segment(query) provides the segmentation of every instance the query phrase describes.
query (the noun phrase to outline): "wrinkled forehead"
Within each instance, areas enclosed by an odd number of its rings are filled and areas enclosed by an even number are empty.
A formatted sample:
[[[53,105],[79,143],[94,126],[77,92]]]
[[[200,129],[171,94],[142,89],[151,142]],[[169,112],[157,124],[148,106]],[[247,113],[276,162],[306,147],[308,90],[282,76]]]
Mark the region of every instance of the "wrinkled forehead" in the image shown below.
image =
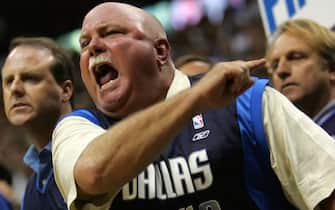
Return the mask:
[[[144,16],[139,9],[133,7],[122,5],[117,5],[111,4],[113,5],[107,4],[109,5],[101,5],[94,8],[88,13],[84,19],[82,27],[82,31],[85,31],[87,29],[94,28],[95,26],[106,25],[114,25],[126,27],[136,26],[140,27],[144,20]]]

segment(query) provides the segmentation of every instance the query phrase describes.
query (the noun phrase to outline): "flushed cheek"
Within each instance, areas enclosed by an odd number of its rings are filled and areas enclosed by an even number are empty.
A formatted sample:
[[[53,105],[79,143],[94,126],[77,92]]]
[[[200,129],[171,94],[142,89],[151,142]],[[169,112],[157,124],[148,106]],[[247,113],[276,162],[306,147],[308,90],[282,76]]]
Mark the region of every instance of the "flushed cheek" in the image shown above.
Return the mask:
[[[84,80],[84,83],[85,87],[89,94],[92,99],[95,100],[97,94],[96,91],[97,91],[96,88],[95,84],[93,84],[90,82],[85,82]]]
[[[81,76],[83,79],[87,79],[89,74],[89,71],[88,64],[89,63],[85,62],[86,63],[80,62],[80,70]]]
[[[91,79],[89,73],[86,71],[85,71],[81,73],[81,75],[83,82],[87,88],[90,84],[91,82],[92,84]]]
[[[94,75],[91,74],[87,68],[81,68],[81,77],[84,84],[87,90],[90,94],[93,93],[94,89],[95,89],[96,83],[94,76]]]
[[[89,77],[89,73],[90,75],[89,69],[88,58],[85,58],[88,56],[82,55],[80,59],[80,70],[82,78],[84,81],[88,79]]]

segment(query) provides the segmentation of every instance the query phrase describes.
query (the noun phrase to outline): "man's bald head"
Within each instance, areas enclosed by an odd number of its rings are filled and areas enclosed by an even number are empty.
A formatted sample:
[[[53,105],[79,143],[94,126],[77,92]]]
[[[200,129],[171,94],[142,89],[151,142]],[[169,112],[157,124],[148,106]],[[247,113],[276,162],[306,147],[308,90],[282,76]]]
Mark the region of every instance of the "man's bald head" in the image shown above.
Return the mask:
[[[111,18],[117,16],[122,19],[126,21],[126,20],[130,21],[137,26],[140,31],[141,31],[152,40],[162,39],[167,39],[166,33],[162,25],[158,19],[144,10],[134,6],[128,4],[116,2],[107,2],[98,5],[91,10],[85,17],[83,22],[83,26],[91,19],[97,16],[97,15],[102,16],[110,17]]]
[[[174,67],[172,62],[169,43],[165,32],[162,26],[156,18],[139,8],[122,3],[108,2],[99,5],[92,9],[86,16],[83,22],[80,39],[81,51],[80,63],[82,79],[91,97],[99,109],[105,113],[117,118],[125,116],[165,97],[168,88],[173,78],[174,72]],[[147,89],[153,89],[156,91],[142,92]]]

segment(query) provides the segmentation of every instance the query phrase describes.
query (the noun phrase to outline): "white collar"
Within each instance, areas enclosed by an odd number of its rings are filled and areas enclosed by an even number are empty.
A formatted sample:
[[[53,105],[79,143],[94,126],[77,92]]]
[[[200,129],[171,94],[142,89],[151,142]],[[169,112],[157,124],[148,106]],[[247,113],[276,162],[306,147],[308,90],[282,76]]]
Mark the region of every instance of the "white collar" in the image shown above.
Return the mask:
[[[176,69],[174,72],[174,77],[172,82],[167,93],[166,98],[166,99],[170,98],[170,97],[175,95],[183,90],[184,90],[190,87],[191,85],[189,78],[183,73],[180,71]]]

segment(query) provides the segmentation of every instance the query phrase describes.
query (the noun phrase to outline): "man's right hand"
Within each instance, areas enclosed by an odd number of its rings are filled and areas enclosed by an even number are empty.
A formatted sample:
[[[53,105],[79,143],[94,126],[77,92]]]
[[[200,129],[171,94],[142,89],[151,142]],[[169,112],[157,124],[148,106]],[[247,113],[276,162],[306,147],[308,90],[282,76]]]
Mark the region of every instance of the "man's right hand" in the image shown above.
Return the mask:
[[[237,97],[250,87],[254,82],[250,76],[250,71],[260,66],[265,64],[265,59],[257,59],[259,60],[246,61],[242,61],[222,62],[215,64],[212,68],[193,88],[193,93],[199,96],[196,111],[199,113],[206,111],[209,109],[222,107],[230,103]]]

